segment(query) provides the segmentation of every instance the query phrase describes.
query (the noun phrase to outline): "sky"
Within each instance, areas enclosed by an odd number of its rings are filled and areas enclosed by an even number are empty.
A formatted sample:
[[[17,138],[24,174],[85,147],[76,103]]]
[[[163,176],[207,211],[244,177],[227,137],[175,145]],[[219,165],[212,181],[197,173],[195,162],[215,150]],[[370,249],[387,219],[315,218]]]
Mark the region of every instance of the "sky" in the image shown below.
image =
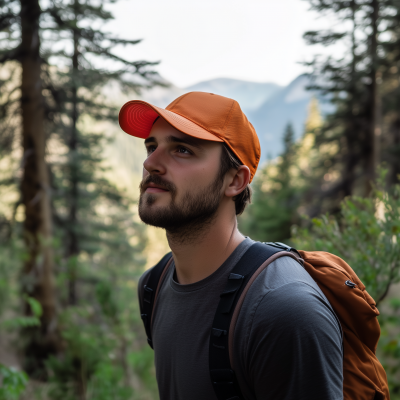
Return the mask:
[[[143,39],[142,43],[131,48],[129,55],[126,51],[118,48],[118,52],[133,60],[143,59],[160,62],[156,69],[166,79],[179,87],[186,87],[195,83],[214,78],[225,77],[258,82],[272,82],[282,85],[286,85],[300,74],[305,72],[305,66],[299,65],[301,61],[308,60],[317,52],[324,52],[325,50],[306,45],[302,38],[304,31],[327,27],[327,20],[310,11],[308,2],[303,0],[121,0],[107,8],[114,13],[115,19],[106,26],[108,30],[122,37],[132,39]]]

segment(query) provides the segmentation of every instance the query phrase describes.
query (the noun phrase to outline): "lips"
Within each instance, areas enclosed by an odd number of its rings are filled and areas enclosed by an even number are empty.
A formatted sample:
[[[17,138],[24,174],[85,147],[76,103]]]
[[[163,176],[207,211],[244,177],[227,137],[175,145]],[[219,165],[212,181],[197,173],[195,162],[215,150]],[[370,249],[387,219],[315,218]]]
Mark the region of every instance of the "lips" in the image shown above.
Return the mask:
[[[141,182],[139,187],[141,194],[148,193],[161,193],[170,192],[173,196],[176,191],[175,187],[172,183],[167,181],[163,179],[157,175],[149,175]]]
[[[148,193],[157,193],[168,192],[168,190],[160,186],[153,183],[149,183],[146,187],[145,192]]]

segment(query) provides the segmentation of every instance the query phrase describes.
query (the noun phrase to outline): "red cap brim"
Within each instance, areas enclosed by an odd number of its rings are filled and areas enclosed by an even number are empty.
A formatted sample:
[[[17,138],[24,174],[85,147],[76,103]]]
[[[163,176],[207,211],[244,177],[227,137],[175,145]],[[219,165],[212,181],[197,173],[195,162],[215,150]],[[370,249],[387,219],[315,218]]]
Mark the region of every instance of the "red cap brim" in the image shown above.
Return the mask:
[[[133,136],[146,139],[149,135],[155,120],[159,116],[163,118],[174,127],[181,132],[200,139],[220,142],[224,142],[219,137],[188,119],[178,114],[155,106],[143,101],[138,100],[134,100],[126,103],[121,109],[119,115],[119,123],[122,130]]]

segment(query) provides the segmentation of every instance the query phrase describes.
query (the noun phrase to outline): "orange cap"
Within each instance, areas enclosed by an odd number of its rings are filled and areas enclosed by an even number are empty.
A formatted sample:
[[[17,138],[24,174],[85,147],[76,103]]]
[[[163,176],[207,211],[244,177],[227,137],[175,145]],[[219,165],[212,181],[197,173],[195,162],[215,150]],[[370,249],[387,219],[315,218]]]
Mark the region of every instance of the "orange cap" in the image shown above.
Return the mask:
[[[237,101],[232,99],[210,93],[200,92],[189,92],[177,98],[164,109],[139,100],[128,101],[121,109],[119,115],[119,123],[122,129],[130,135],[145,139],[149,136],[153,124],[157,117],[161,117],[178,130],[188,135],[201,139],[226,143],[239,160],[250,169],[251,175],[250,182],[253,178],[260,159],[260,144],[255,130],[241,109]]]

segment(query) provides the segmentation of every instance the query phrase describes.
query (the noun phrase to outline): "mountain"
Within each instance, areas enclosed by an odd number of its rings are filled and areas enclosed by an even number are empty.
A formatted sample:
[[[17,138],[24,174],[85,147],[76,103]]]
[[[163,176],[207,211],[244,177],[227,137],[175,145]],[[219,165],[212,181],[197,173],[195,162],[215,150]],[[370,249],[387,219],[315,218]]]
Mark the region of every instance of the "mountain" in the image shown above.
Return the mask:
[[[283,88],[275,83],[261,83],[225,78],[218,78],[201,82],[185,88],[186,91],[200,91],[213,93],[234,99],[238,101],[242,109],[246,114],[256,110],[264,103]]]
[[[262,161],[268,156],[274,158],[283,150],[283,133],[288,123],[292,124],[296,139],[300,138],[304,131],[304,126],[308,113],[308,107],[312,97],[316,97],[319,103],[321,115],[325,115],[333,110],[332,105],[328,102],[326,97],[323,97],[315,91],[311,91],[306,89],[310,82],[310,78],[306,75],[300,75],[284,88],[263,103],[259,108],[248,115],[249,120],[251,121],[255,128],[260,140],[262,151]]]
[[[154,88],[146,90],[139,96],[134,97],[131,99],[140,99],[148,102],[156,106],[164,108],[169,104],[175,99],[188,91],[183,88],[180,88],[168,82],[166,87],[160,86],[152,87]]]
[[[140,98],[153,104],[160,107],[165,107],[176,98],[185,93],[192,91],[200,91],[213,93],[234,99],[238,101],[243,111],[247,114],[254,111],[266,101],[281,90],[282,87],[273,83],[262,83],[238,80],[227,78],[219,78],[205,81],[204,81],[188,87],[180,88],[170,83],[165,87],[155,87],[149,90],[143,92]]]
[[[307,108],[313,94],[305,89],[310,80],[305,75],[301,75],[284,88],[267,100],[254,111],[247,116],[255,128],[260,140],[262,151],[262,156],[261,160],[265,160],[266,156],[272,157],[276,157],[282,149],[283,145],[282,138],[285,128],[288,123],[292,124],[296,138],[300,137],[303,132],[303,128],[307,115]]]

